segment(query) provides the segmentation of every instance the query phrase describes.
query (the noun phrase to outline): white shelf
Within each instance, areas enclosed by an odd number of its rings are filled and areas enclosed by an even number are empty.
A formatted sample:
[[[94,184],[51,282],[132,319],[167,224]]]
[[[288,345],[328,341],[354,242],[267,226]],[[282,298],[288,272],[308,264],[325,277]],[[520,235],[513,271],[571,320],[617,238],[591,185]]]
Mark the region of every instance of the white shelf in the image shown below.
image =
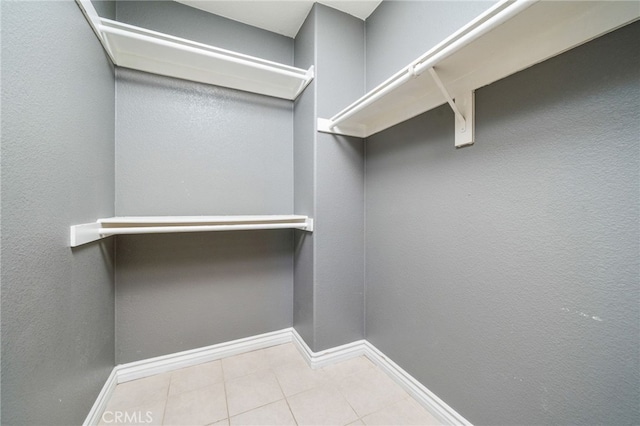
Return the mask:
[[[456,114],[456,146],[473,144],[474,94],[475,90],[554,56],[638,19],[640,15],[640,7],[636,1],[535,1],[525,0],[507,1],[503,0],[450,36],[377,87],[330,119],[318,119],[318,131],[365,138],[448,102]]]
[[[313,232],[313,219],[299,215],[242,215],[240,216],[165,216],[135,217],[117,217],[100,219],[95,222],[71,226],[70,231],[70,246],[74,247],[104,238],[113,235],[136,234],[197,232],[226,231],[251,230],[288,229],[297,229]]]
[[[76,0],[115,65],[156,74],[225,87],[286,99],[294,100],[314,78],[314,67],[305,70],[219,48],[99,17],[89,0]]]

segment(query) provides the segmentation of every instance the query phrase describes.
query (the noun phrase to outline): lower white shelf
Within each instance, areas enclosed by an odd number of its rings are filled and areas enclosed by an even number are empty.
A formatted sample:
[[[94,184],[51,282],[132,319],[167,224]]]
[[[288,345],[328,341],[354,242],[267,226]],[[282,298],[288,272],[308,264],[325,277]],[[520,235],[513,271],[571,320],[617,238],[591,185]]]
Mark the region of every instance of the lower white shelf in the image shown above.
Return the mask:
[[[313,232],[313,219],[300,215],[241,215],[239,216],[182,216],[118,217],[99,219],[95,222],[71,226],[70,231],[70,246],[74,247],[114,235],[131,234],[200,232],[221,231],[250,230],[285,229],[297,229]]]

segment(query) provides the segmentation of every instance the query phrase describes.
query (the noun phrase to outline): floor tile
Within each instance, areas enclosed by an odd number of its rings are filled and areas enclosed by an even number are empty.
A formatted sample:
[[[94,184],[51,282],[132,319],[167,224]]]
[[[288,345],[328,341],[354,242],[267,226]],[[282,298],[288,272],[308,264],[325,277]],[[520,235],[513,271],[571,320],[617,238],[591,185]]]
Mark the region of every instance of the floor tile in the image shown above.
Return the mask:
[[[279,345],[264,349],[260,351],[264,355],[272,368],[284,365],[292,365],[307,366],[306,362],[298,350],[293,343],[286,343],[288,344]]]
[[[262,351],[254,351],[222,359],[222,364],[224,379],[228,380],[240,377],[270,368],[270,364],[268,359]]]
[[[290,396],[303,391],[328,384],[329,379],[325,371],[321,369],[313,370],[305,363],[301,365],[294,363],[281,365],[273,369],[276,375],[285,396]]]
[[[107,406],[107,410],[119,410],[123,411],[129,408],[148,404],[160,400],[164,401],[167,397],[171,376],[170,372],[156,375],[123,383],[117,385],[111,397]]]
[[[210,424],[228,417],[227,407],[225,395],[225,387],[223,383],[217,383],[207,387],[169,396],[167,401],[164,419],[164,425],[188,425],[193,426]]]
[[[275,375],[271,370],[260,371],[260,372],[233,379],[226,382],[226,388],[229,411],[229,415],[233,416],[279,400],[283,399],[284,397]]]
[[[231,426],[248,426],[253,425],[257,426],[261,425],[265,426],[288,425],[297,425],[285,400],[281,400],[258,408],[230,418],[230,422]]]
[[[300,393],[288,398],[289,405],[296,421],[300,425],[345,425],[358,419],[358,417],[344,397],[339,392],[334,386],[325,386]]]
[[[341,380],[347,376],[376,367],[368,358],[364,356],[360,356],[328,366],[321,369],[332,379],[337,380]]]
[[[187,425],[210,426],[251,425],[338,425],[342,426],[371,425],[438,425],[438,421],[379,368],[363,355],[316,370],[311,369],[292,342],[276,346],[117,385],[109,401],[100,425],[115,424]]]
[[[172,372],[169,394],[173,395],[209,386],[215,383],[222,382],[223,380],[221,361],[217,361],[209,362],[194,366],[180,369]]]
[[[370,414],[405,398],[409,395],[383,372],[377,368],[371,368],[348,376],[338,383],[338,387],[349,403],[360,417]]]
[[[366,425],[374,425],[385,426],[391,424],[401,426],[419,425],[422,426],[434,426],[441,425],[441,423],[412,398],[406,398],[381,410],[366,416],[362,419]]]

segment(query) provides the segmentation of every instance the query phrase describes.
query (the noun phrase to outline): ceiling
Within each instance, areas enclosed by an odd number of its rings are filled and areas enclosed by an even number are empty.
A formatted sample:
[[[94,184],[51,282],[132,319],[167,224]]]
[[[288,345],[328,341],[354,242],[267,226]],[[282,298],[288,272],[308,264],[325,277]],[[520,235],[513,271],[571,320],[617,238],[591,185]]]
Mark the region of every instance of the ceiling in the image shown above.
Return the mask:
[[[290,37],[295,37],[316,0],[174,0],[183,4],[253,26]],[[364,20],[372,13],[382,0],[320,0],[316,2],[339,10]]]

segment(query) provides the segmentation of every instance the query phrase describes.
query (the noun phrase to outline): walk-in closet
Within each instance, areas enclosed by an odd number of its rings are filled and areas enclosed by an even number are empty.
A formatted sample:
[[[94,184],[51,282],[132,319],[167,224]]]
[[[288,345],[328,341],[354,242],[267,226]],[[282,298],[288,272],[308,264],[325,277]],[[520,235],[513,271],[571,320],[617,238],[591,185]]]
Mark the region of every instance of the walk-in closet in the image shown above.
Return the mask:
[[[274,1],[164,0],[3,0],[0,5],[1,137],[1,424],[24,425],[635,425],[640,422],[640,25],[640,1],[451,0]]]

